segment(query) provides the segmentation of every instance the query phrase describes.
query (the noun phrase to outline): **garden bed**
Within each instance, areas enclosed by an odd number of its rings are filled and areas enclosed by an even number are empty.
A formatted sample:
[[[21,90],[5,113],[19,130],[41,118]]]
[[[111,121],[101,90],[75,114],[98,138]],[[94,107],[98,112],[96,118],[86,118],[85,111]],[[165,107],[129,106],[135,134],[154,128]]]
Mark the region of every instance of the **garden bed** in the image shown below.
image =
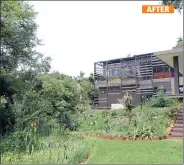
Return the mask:
[[[114,140],[129,141],[143,141],[147,140],[145,141],[154,140],[158,140],[167,139],[169,138],[167,134],[167,136],[159,137],[152,137],[154,138],[147,137],[143,137],[137,138],[139,137],[134,138],[132,137],[128,137],[112,136],[101,135],[99,134],[81,133],[81,134],[76,132],[76,134],[75,132],[76,137],[84,137],[84,136],[88,137],[101,139],[108,140]]]
[[[132,141],[133,140],[152,140],[167,139],[172,129],[175,118],[178,112],[179,105],[176,104],[170,107],[152,107],[148,104],[141,108],[137,107],[132,110],[132,116],[130,120],[125,110],[107,111],[98,112],[98,111],[88,113],[85,119],[81,120],[81,125],[80,129],[78,133],[81,133],[86,136],[95,137],[103,139]]]
[[[157,140],[168,139],[168,136],[164,136],[163,138],[156,137],[150,138],[140,138],[126,137],[128,138],[124,137],[120,137],[106,136],[98,136],[97,138],[103,139],[106,140],[114,140],[129,141],[135,141],[142,140],[140,141],[149,140]]]

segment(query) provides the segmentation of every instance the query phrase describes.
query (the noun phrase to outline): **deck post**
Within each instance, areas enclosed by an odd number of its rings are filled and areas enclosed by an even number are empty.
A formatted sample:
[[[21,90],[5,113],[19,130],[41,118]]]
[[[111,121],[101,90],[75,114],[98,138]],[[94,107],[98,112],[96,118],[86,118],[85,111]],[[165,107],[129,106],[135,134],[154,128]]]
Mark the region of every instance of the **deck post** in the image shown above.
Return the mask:
[[[179,67],[178,56],[174,56],[173,59],[174,73],[174,87],[175,95],[179,95]]]

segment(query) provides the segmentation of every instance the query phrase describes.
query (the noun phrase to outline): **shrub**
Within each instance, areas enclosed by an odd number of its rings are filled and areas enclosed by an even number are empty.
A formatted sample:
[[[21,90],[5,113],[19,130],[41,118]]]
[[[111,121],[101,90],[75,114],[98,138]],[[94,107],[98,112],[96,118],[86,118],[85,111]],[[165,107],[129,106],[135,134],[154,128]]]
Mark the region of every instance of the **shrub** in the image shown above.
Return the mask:
[[[111,114],[111,117],[115,117],[117,114],[116,110],[115,112],[114,110]]]
[[[15,113],[14,113],[11,105],[5,98],[0,96],[0,135],[6,135],[4,134],[9,133],[13,130],[15,123]]]
[[[102,114],[102,118],[106,118],[109,114],[109,112],[108,111],[104,111],[103,109]]]
[[[2,152],[2,153],[9,152],[18,152],[18,153],[26,151],[26,152],[30,153],[34,151],[39,149],[39,144],[40,146],[39,139],[39,138],[36,133],[36,130],[29,130],[25,131],[21,131],[23,132],[18,131],[7,137],[2,142],[0,147],[3,149]]]
[[[91,121],[90,124],[90,126],[96,126],[97,125],[97,121]]]
[[[59,126],[59,125],[56,120],[57,119],[51,119],[53,120],[49,120],[43,121],[45,120],[40,120],[37,126],[37,128],[39,136],[49,136],[54,133],[59,132],[58,130]]]
[[[160,89],[157,93],[157,95],[151,98],[150,105],[153,107],[167,107],[175,105],[178,103],[178,100],[174,99],[170,99],[167,97],[162,89]]]
[[[132,108],[133,108],[132,101],[132,97],[127,91],[123,98],[123,100],[125,107],[127,111],[131,112]]]
[[[77,121],[73,120],[71,120],[68,127],[70,131],[77,131],[77,130],[79,127],[79,123]]]

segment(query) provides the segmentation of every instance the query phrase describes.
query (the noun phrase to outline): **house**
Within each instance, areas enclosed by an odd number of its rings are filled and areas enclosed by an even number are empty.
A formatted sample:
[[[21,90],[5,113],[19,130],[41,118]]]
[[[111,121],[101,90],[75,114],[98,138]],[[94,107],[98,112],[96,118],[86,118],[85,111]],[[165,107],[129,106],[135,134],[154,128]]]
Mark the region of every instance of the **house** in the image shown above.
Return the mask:
[[[138,105],[142,97],[147,98],[152,97],[156,92],[158,88],[163,88],[166,94],[170,97],[179,97],[183,98],[183,67],[184,63],[183,54],[183,47],[177,47],[170,50],[163,51],[151,53],[136,55],[132,57],[121,58],[104,61],[94,62],[94,74],[95,86],[98,91],[96,96],[95,94],[94,105],[95,108],[111,108],[111,104],[115,104],[118,103],[118,99],[122,98],[127,90],[132,96],[133,100],[133,104]]]

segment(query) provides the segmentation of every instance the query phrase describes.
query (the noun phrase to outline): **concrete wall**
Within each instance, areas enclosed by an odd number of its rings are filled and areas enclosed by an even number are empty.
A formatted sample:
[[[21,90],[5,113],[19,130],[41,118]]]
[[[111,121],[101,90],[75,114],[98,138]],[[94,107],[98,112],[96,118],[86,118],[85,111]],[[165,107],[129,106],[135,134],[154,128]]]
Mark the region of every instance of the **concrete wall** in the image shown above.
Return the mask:
[[[123,109],[124,107],[124,105],[120,104],[111,104],[111,109],[115,109],[113,110],[118,109]]]
[[[140,95],[135,93],[137,92],[136,91],[132,91],[129,89],[123,90],[121,94],[121,91],[122,89],[115,91],[109,91],[107,95],[107,92],[105,88],[100,88],[99,91],[99,99],[98,97],[99,103],[99,107],[104,108],[109,107],[107,108],[111,108],[111,104],[118,104],[118,99],[122,99],[123,97],[126,93],[127,90],[132,96],[133,100],[133,104],[136,105],[140,104]]]
[[[175,95],[174,80],[174,78],[171,78],[171,85],[172,95]],[[183,85],[183,77],[179,77],[179,85]]]

